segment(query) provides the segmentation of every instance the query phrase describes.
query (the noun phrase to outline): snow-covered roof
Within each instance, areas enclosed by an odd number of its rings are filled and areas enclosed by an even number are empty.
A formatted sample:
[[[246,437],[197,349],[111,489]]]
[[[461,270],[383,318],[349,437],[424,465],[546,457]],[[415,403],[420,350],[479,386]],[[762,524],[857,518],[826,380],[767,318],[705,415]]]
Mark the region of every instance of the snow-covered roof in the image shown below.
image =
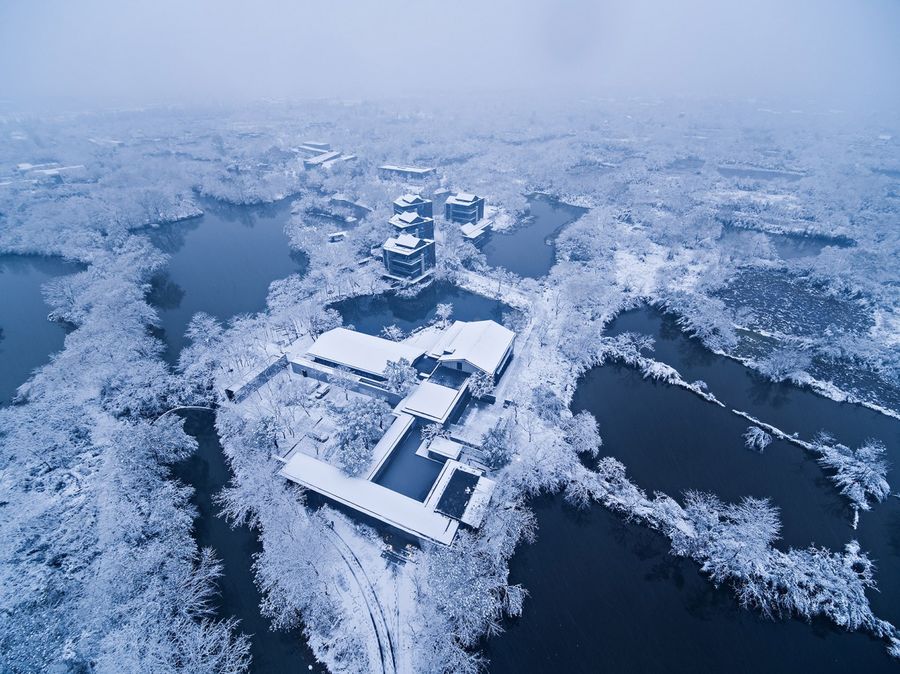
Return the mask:
[[[298,452],[291,457],[279,473],[286,478],[356,510],[413,535],[446,545],[452,543],[459,526],[458,521],[436,512],[425,504],[368,480],[350,477],[337,468],[308,455]]]
[[[309,166],[313,166],[321,164],[333,159],[334,159],[340,155],[340,152],[336,151],[328,151],[306,160],[304,163]]]
[[[388,238],[383,246],[385,250],[405,255],[408,255],[427,244],[432,243],[431,239],[421,239],[408,233],[403,233],[399,235],[400,236]]]
[[[440,436],[436,436],[428,446],[428,451],[453,459],[458,459],[462,451],[463,445],[448,438]]]
[[[472,193],[464,193],[460,192],[447,198],[447,203],[461,205],[471,205],[480,198]]]
[[[428,354],[441,362],[466,361],[474,367],[489,374],[494,374],[501,364],[515,337],[515,333],[494,321],[488,320],[472,322],[455,321],[434,344]]]
[[[418,167],[386,164],[379,167],[382,170],[404,173],[419,174],[427,174],[435,171],[434,167]]]
[[[424,381],[418,385],[402,403],[402,408],[404,412],[438,423],[445,423],[455,408],[462,396],[463,391],[448,387],[428,381]]]
[[[352,369],[382,377],[388,362],[397,361],[403,358],[412,363],[424,354],[424,350],[402,342],[397,342],[339,327],[323,333],[307,351],[308,356],[345,366]]]
[[[476,239],[483,235],[492,223],[491,221],[482,219],[476,223],[466,223],[460,226],[460,230],[464,237],[470,239]]]
[[[420,215],[415,211],[413,210],[393,215],[390,219],[391,224],[395,224],[401,226],[406,226],[424,222],[432,218],[426,218]]]
[[[402,207],[410,207],[427,202],[424,198],[417,194],[410,193],[401,196],[396,199],[394,203]]]

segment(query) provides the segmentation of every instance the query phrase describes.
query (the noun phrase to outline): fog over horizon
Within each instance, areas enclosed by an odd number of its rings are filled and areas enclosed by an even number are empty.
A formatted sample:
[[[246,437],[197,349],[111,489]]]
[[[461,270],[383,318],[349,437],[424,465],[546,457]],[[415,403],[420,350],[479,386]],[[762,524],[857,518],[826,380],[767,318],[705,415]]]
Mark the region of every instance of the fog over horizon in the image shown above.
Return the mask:
[[[4,2],[0,10],[0,109],[41,111],[73,105],[90,108],[120,105],[219,103],[326,97],[371,98],[463,92],[479,95],[492,90],[541,95],[615,95],[766,98],[858,110],[892,110],[900,106],[900,3],[891,0],[715,2],[711,0],[689,0],[685,2],[550,0],[427,2],[297,2],[274,0],[246,3],[224,0],[135,2],[49,0],[45,2]]]

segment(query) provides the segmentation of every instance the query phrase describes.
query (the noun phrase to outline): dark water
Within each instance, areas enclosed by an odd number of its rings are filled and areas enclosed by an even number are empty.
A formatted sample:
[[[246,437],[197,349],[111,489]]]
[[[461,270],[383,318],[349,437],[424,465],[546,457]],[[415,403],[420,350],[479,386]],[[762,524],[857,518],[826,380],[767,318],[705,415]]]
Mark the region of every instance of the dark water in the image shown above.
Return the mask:
[[[48,362],[49,356],[62,349],[66,332],[65,325],[48,320],[49,307],[45,304],[41,289],[42,285],[55,277],[80,271],[82,267],[55,257],[8,255],[0,255],[0,405],[8,404],[15,394],[17,388],[27,380],[34,369]]]
[[[393,451],[388,460],[378,473],[374,481],[379,484],[421,502],[425,501],[443,466],[443,462],[420,456],[415,453],[422,441],[418,428],[414,428]]]
[[[523,618],[510,622],[508,634],[487,644],[494,672],[543,671],[552,664],[559,671],[794,671],[798,668],[823,671],[896,671],[896,664],[887,656],[882,644],[864,635],[842,633],[821,621],[810,626],[798,621],[767,622],[739,608],[726,590],[715,590],[690,562],[669,557],[665,539],[596,508],[586,514],[572,513],[558,497],[538,500],[539,541],[516,555],[511,566],[512,578],[532,591]],[[744,449],[741,435],[750,423],[684,390],[645,380],[631,368],[611,365],[590,371],[581,379],[572,403],[573,410],[587,409],[597,418],[604,441],[603,453],[621,459],[635,482],[649,491],[658,489],[677,497],[686,489],[703,489],[733,501],[745,495],[771,498],[782,514],[784,546],[824,545],[836,549],[855,537],[877,562],[880,592],[868,595],[877,614],[896,623],[900,618],[900,500],[892,498],[862,515],[858,532],[850,529],[851,510],[816,462],[799,447],[776,440],[761,455]],[[885,440],[897,465],[899,424],[859,406],[836,403],[792,386],[768,383],[739,364],[706,351],[697,341],[685,338],[670,317],[645,309],[624,314],[611,327],[611,332],[638,331],[657,338],[656,358],[676,367],[688,381],[701,378],[721,401],[807,438],[823,427],[833,431],[839,440],[854,446],[871,435]]]
[[[255,206],[232,206],[213,201],[204,202],[205,216],[164,226],[149,233],[153,243],[171,256],[165,272],[153,280],[149,300],[159,312],[166,344],[165,359],[174,363],[185,343],[184,333],[190,320],[196,312],[202,311],[224,320],[241,313],[256,312],[265,308],[265,300],[270,283],[293,273],[302,273],[308,264],[305,256],[291,252],[283,229],[290,217],[290,198],[277,203]]]
[[[517,226],[508,233],[499,232],[493,233],[483,248],[489,265],[502,267],[523,277],[538,278],[547,274],[555,262],[556,250],[553,241],[560,230],[566,225],[576,220],[585,213],[586,209],[561,202],[544,195],[533,195],[529,197],[530,220]]]
[[[214,411],[190,410],[181,413],[185,420],[185,430],[197,440],[199,445],[197,452],[174,469],[176,476],[196,489],[192,500],[199,513],[194,525],[194,535],[199,546],[213,548],[224,567],[218,586],[217,610],[220,617],[234,617],[240,620],[239,630],[251,636],[252,663],[250,671],[256,673],[326,671],[316,660],[299,630],[288,632],[274,632],[269,629],[269,621],[259,614],[261,596],[255,584],[252,569],[253,555],[261,551],[261,546],[255,533],[246,526],[231,528],[225,520],[217,515],[219,508],[212,499],[226,484],[231,477],[214,424]]]
[[[436,282],[412,298],[399,297],[390,293],[355,297],[329,305],[340,313],[346,326],[352,325],[356,330],[369,334],[378,335],[385,326],[396,325],[406,333],[427,324],[435,318],[437,303],[450,303],[454,306],[451,320],[462,320],[466,321],[491,319],[500,322],[506,312],[511,311],[510,307],[502,302],[479,295],[444,282]]]

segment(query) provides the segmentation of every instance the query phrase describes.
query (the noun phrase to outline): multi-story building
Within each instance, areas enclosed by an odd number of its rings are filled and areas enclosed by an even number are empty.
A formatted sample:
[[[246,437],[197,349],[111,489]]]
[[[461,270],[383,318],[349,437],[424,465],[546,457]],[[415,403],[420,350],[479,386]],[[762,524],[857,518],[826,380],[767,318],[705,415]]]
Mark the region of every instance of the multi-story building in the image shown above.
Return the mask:
[[[484,199],[473,194],[465,193],[458,193],[447,198],[445,205],[445,215],[446,219],[457,224],[474,223],[480,221],[484,216],[484,210],[485,204]]]
[[[405,233],[395,237],[389,238],[382,247],[384,264],[387,276],[392,279],[409,282],[416,282],[429,275],[435,266],[435,244],[433,239],[424,239]]]
[[[394,200],[393,205],[394,214],[398,214],[413,211],[424,217],[433,217],[433,204],[431,200],[425,199],[417,194],[406,194]]]
[[[434,220],[431,216],[426,217],[413,210],[405,212],[402,212],[391,217],[389,223],[394,227],[398,234],[409,234],[424,239],[434,239]]]

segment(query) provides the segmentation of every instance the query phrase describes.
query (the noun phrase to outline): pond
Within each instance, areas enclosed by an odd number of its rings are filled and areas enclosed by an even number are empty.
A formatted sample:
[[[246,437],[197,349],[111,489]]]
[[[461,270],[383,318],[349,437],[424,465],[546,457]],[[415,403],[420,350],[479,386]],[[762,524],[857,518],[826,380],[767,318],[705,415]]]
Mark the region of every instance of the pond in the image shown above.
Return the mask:
[[[329,306],[341,314],[345,325],[352,326],[357,330],[368,334],[379,335],[384,327],[395,325],[407,333],[432,322],[436,317],[437,304],[448,303],[454,305],[451,320],[473,321],[490,319],[501,322],[505,313],[513,310],[509,306],[500,301],[465,290],[446,282],[439,281],[422,290],[416,297],[402,297],[392,293],[359,296],[336,302]]]
[[[421,502],[425,501],[443,466],[443,462],[417,455],[416,452],[422,442],[420,429],[416,427],[410,431],[393,451],[383,467],[379,471],[374,480],[378,484]]]
[[[881,643],[861,634],[845,634],[818,620],[811,627],[799,621],[768,622],[740,608],[727,590],[715,590],[691,562],[670,557],[666,541],[655,533],[624,523],[597,506],[587,513],[574,513],[557,496],[535,502],[540,529],[538,542],[521,550],[511,562],[511,578],[531,591],[523,618],[509,622],[507,634],[487,644],[493,672],[544,671],[551,663],[559,671],[595,671],[598,666],[614,671],[838,671],[892,671],[896,668]],[[709,490],[730,501],[745,496],[770,497],[782,513],[784,546],[802,547],[814,543],[836,549],[854,537],[878,564],[879,592],[868,595],[878,616],[900,622],[900,499],[891,498],[861,516],[859,531],[852,531],[850,507],[812,457],[790,443],[776,440],[761,454],[745,450],[741,436],[749,424],[729,411],[733,406],[807,439],[824,426],[852,447],[871,436],[884,440],[896,466],[900,442],[898,422],[859,406],[837,403],[790,385],[769,383],[734,361],[708,352],[698,341],[686,338],[672,319],[648,308],[622,314],[609,331],[650,333],[657,341],[654,357],[677,368],[687,380],[703,379],[729,409],[722,409],[685,390],[646,380],[632,368],[612,364],[589,371],[580,381],[572,402],[573,411],[588,410],[597,418],[604,441],[603,453],[621,459],[635,483],[649,491],[659,489],[679,498],[685,489]]]
[[[29,256],[5,254],[0,256],[0,359],[0,405],[8,404],[15,395],[16,389],[28,379],[34,369],[48,362],[50,355],[62,349],[66,332],[66,326],[48,319],[49,308],[45,302],[42,293],[43,284],[56,277],[77,272],[84,268],[80,265],[67,262],[57,257]]]
[[[563,227],[581,217],[588,209],[571,205],[541,194],[528,196],[529,210],[529,218],[508,232],[501,231],[492,233],[490,238],[482,249],[490,265],[504,268],[523,277],[538,278],[546,275],[555,263],[556,253],[554,239]]]
[[[153,244],[171,256],[164,272],[154,278],[148,300],[159,312],[167,362],[174,363],[185,343],[184,333],[190,320],[196,312],[202,311],[224,321],[237,314],[256,312],[264,309],[268,287],[272,281],[306,271],[307,258],[290,250],[284,228],[290,217],[290,198],[276,203],[253,206],[234,206],[211,200],[203,202],[204,215],[190,220],[166,225],[148,231]]]
[[[238,630],[251,635],[252,672],[260,673],[298,671],[327,671],[316,660],[300,631],[276,632],[270,630],[269,621],[260,614],[259,607],[262,598],[255,584],[252,568],[253,556],[262,550],[255,532],[245,526],[233,528],[218,514],[220,508],[214,501],[214,497],[226,484],[231,477],[214,424],[215,412],[203,410],[189,410],[180,413],[185,420],[185,430],[198,441],[198,449],[192,456],[175,467],[174,472],[177,477],[194,487],[192,502],[199,512],[193,530],[198,546],[213,548],[223,565],[223,574],[218,583],[219,592],[215,601],[218,616],[239,619]]]

